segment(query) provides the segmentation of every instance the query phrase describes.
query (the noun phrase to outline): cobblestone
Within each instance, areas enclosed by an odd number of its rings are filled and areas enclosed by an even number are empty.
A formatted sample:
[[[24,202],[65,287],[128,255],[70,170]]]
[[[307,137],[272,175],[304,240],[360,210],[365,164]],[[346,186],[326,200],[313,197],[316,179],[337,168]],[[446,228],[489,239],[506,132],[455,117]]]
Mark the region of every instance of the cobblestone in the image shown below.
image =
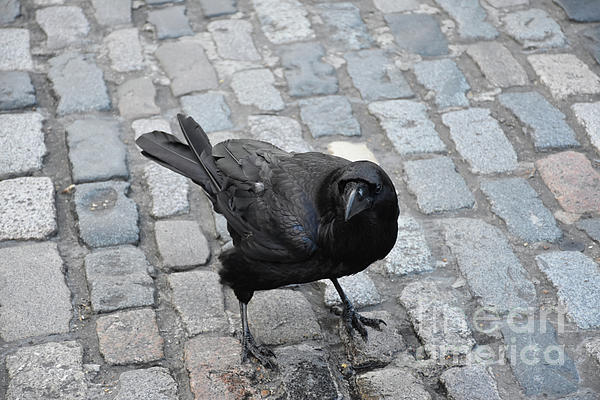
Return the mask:
[[[153,367],[151,368],[127,371],[120,374],[119,379],[119,384],[115,400],[177,400],[177,384],[166,368],[160,367]]]
[[[33,70],[33,63],[30,51],[30,34],[28,30],[15,28],[7,28],[5,29],[0,29],[0,46],[3,50],[0,54],[0,70]]]
[[[600,316],[596,311],[600,305],[600,271],[597,264],[591,259],[582,253],[573,251],[564,251],[562,252],[551,252],[538,255],[536,259],[539,268],[548,278],[557,289],[559,298],[568,308],[567,313],[577,324],[581,329],[600,328]]]
[[[467,107],[469,102],[465,95],[466,91],[470,90],[470,87],[462,73],[454,61],[447,59],[441,59],[441,60],[423,61],[414,65],[414,70],[418,81],[428,89],[434,92],[437,106],[441,109],[447,109],[453,107]]]
[[[529,10],[519,11],[506,15],[503,19],[506,31],[516,40],[522,45],[523,49],[528,50],[546,48],[564,47],[566,44],[566,40],[559,25],[543,10],[534,8]]]
[[[177,38],[183,36],[188,36],[193,34],[189,21],[186,15],[186,10],[185,6],[173,6],[160,9],[156,9],[148,12],[148,21],[155,26],[157,38],[160,39]]]
[[[381,303],[381,297],[374,283],[364,270],[356,274],[340,278],[339,282],[345,292],[352,303],[356,308],[360,308]],[[324,297],[324,301],[327,306],[341,305],[342,303],[338,293],[333,284],[330,280],[325,280],[326,286]]]
[[[368,107],[369,111],[377,117],[388,138],[398,153],[404,155],[419,153],[425,153],[442,152],[447,148],[439,137],[435,129],[435,125],[429,119],[427,115],[427,107],[422,103],[409,100],[391,100],[370,103]]]
[[[574,133],[565,120],[565,115],[546,100],[543,96],[536,92],[528,92],[516,93],[503,93],[498,97],[501,104],[508,108],[525,124],[531,129],[531,135],[533,139],[536,150],[541,151],[571,147],[579,145]]]
[[[470,366],[450,368],[442,373],[441,380],[447,391],[450,398],[458,400],[501,400],[495,380],[486,369],[484,365],[470,365]]]
[[[482,181],[481,188],[492,205],[492,211],[505,221],[508,229],[511,233],[526,242],[532,242],[543,241],[554,242],[562,237],[562,232],[557,226],[553,215],[544,205],[533,188],[522,178],[502,178],[504,179]]]
[[[77,185],[75,195],[75,207],[79,222],[79,235],[86,244],[92,247],[103,247],[124,244],[132,244],[138,241],[139,235],[137,207],[133,200],[129,199],[125,195],[129,188],[129,184],[125,182],[107,181],[108,182],[88,183]]]
[[[402,49],[424,56],[440,56],[448,53],[448,42],[446,37],[442,32],[439,24],[435,17],[427,14],[397,14],[385,15],[385,19],[391,30],[395,38],[397,45]]]
[[[62,115],[78,112],[96,111],[110,110],[111,104],[101,69],[92,61],[90,57],[71,52],[68,52],[49,60],[50,68],[48,75],[54,86],[54,90],[60,99],[57,108],[57,112]],[[72,79],[74,75],[80,78],[76,80]]]
[[[570,18],[575,21],[582,22],[596,22],[600,21],[600,8],[598,4],[594,2],[589,2],[573,0],[556,0],[556,3],[562,7]]]
[[[593,146],[600,152],[600,102],[595,103],[577,103],[572,105],[571,107],[579,123],[585,127],[585,130]]]
[[[78,183],[117,178],[128,178],[129,174],[126,161],[126,149],[120,138],[121,132],[117,121],[110,119],[83,119],[74,122],[66,127],[69,150],[69,157],[72,168],[73,183]]]
[[[308,13],[301,3],[296,0],[253,0],[252,2],[260,20],[264,34],[273,44],[280,44],[311,39],[315,37],[311,24],[307,17]]]
[[[343,96],[329,96],[309,99],[300,101],[300,115],[302,120],[308,127],[313,137],[316,138],[323,136],[337,135],[350,136],[360,136],[361,133],[359,124],[352,114],[351,106],[347,98]]]
[[[248,21],[242,20],[219,20],[210,23],[207,27],[217,45],[217,50],[220,56],[226,59],[252,61],[256,61],[262,58],[256,49],[251,35],[253,31],[252,25]]]
[[[536,297],[536,291],[525,270],[512,250],[507,240],[499,229],[480,220],[467,218],[450,219],[444,224],[446,242],[456,258],[461,273],[465,276],[472,294],[477,297],[482,306],[492,306],[499,312],[507,312],[517,308],[526,308],[534,304]]]
[[[217,273],[210,271],[191,271],[170,274],[168,278],[169,285],[172,291],[173,303],[176,309],[180,315],[185,326],[187,334],[191,337],[203,333],[215,332],[226,333],[229,327],[229,325],[224,313],[224,298],[219,281],[219,277]]]
[[[297,43],[281,47],[280,51],[282,66],[286,69],[284,73],[289,87],[289,95],[299,97],[317,95],[326,95],[338,93],[338,83],[334,67],[322,61],[325,54],[324,49],[319,43]]]
[[[177,270],[189,269],[195,266],[206,264],[210,256],[210,249],[206,238],[198,225],[196,221],[168,220],[164,220],[155,222],[155,234],[157,246],[165,266]]]
[[[589,211],[593,212],[600,209],[600,174],[594,170],[590,162],[583,154],[571,151],[568,151],[551,155],[537,161],[536,166],[544,182],[552,192],[563,209],[568,212],[580,214]]]
[[[156,218],[162,218],[189,212],[189,203],[188,198],[189,186],[188,179],[176,173],[154,163],[148,163],[144,169],[144,177],[146,181],[152,201],[151,215]]]
[[[477,0],[434,0],[457,21],[459,34],[462,39],[493,39],[498,36],[498,32],[490,23],[486,22],[487,17],[486,13]]]
[[[248,123],[251,136],[258,140],[268,141],[276,146],[288,151],[301,152],[307,152],[312,150],[303,138],[301,126],[295,119],[287,117],[264,115],[248,116]]]
[[[464,357],[470,352],[475,343],[464,312],[448,302],[453,300],[450,294],[440,295],[444,292],[433,282],[423,280],[407,284],[399,297],[400,302],[406,309],[416,333],[424,344],[424,349],[431,359],[441,362],[448,357]],[[445,297],[450,297],[447,301]]]
[[[291,290],[278,289],[262,292],[256,292],[248,309],[248,320],[250,328],[258,342],[268,345],[297,344],[310,339],[318,339],[322,337],[320,328],[315,315],[309,303],[301,293]]]
[[[513,373],[527,396],[542,395],[550,397],[563,396],[573,392],[577,389],[579,377],[573,361],[556,340],[556,329],[547,321],[535,320],[525,326],[512,326],[506,325],[501,329],[505,341],[515,347],[512,353],[507,353]]]
[[[348,72],[352,79],[355,87],[360,91],[362,98],[366,101],[370,101],[386,99],[405,98],[413,97],[414,93],[400,70],[396,67],[392,63],[382,50],[375,49],[375,50],[370,49],[345,54],[344,57],[346,59]]]
[[[571,95],[592,94],[600,93],[600,78],[589,69],[589,67],[573,54],[536,54],[528,56],[529,62],[542,82],[546,85],[555,98],[559,100],[564,99]]]
[[[416,0],[374,0],[373,2],[376,8],[377,8],[384,14],[404,12],[405,11],[411,11],[417,9],[419,6],[419,2]]]
[[[474,60],[482,71],[486,78],[492,85],[503,88],[515,86],[522,86],[527,84],[527,74],[523,68],[506,47],[497,42],[481,42],[468,46],[467,51],[468,55]]]
[[[7,240],[13,240],[44,239],[54,234],[57,230],[56,211],[54,200],[54,189],[51,179],[47,177],[24,177],[0,181],[0,193],[3,200],[0,204],[0,241]]]
[[[200,0],[200,4],[202,8],[204,14],[207,18],[218,17],[224,15],[237,13],[237,0]]]
[[[365,25],[361,19],[359,9],[351,3],[347,2],[342,2],[338,3],[326,3],[317,5],[316,8],[319,15],[328,27],[326,37],[327,41],[331,43],[333,48],[341,51],[350,50],[356,50],[371,47],[372,39],[369,34]]]
[[[585,347],[587,351],[591,356],[597,358],[599,364],[600,362],[600,339],[593,339],[593,340],[587,343],[586,343]]]
[[[151,80],[146,77],[141,77],[129,80],[120,85],[117,90],[118,104],[119,112],[123,118],[132,119],[158,114],[161,110],[155,103],[156,90]]]
[[[12,110],[36,105],[36,99],[35,90],[31,82],[30,76],[27,72],[19,71],[0,71],[0,110]]]
[[[96,19],[99,24],[109,26],[113,26],[125,24],[129,24],[131,21],[132,0],[92,0],[92,4],[96,13],[94,13]]]
[[[195,119],[206,132],[210,132],[229,129],[233,127],[230,117],[231,113],[230,109],[226,102],[224,97],[221,93],[213,92],[208,92],[203,94],[183,96],[180,100],[185,113]]]
[[[417,203],[421,212],[425,214],[430,214],[473,207],[475,200],[473,196],[462,177],[456,172],[454,164],[450,158],[446,157],[436,157],[430,159],[410,161],[404,162],[404,167],[407,178],[407,183],[409,191],[415,194],[417,198]]]
[[[0,271],[0,302],[2,306],[0,310],[0,337],[7,342],[31,337],[69,332],[69,323],[72,317],[72,310],[69,292],[62,273],[63,263],[55,243],[49,242],[38,243],[4,248],[0,249],[0,256],[3,261],[3,267]]]
[[[442,115],[442,120],[450,130],[450,135],[462,157],[467,160],[473,173],[491,174],[512,171],[517,167],[517,155],[496,120],[491,116],[489,109],[479,108],[469,108],[471,109],[446,113]]]
[[[108,312],[126,308],[148,306],[154,306],[154,290],[153,281],[150,275],[153,271],[141,250],[132,246],[122,246],[94,251],[85,257],[86,276],[89,284],[91,303],[95,312]]]
[[[154,311],[150,309],[138,309],[130,311],[122,311],[99,317],[96,322],[96,329],[98,337],[100,351],[107,363],[117,365],[136,363],[145,363],[161,359],[163,355],[163,340],[159,333]]]
[[[238,72],[233,75],[231,85],[240,103],[244,105],[252,105],[262,110],[271,110],[276,111],[284,109],[285,105],[278,90],[273,86],[275,79],[273,75],[269,69],[255,69],[251,70]]]
[[[351,161],[355,161],[366,160],[376,163],[378,162],[374,155],[365,143],[354,143],[346,141],[334,141],[327,144],[327,150],[330,154],[347,159]]]
[[[30,112],[19,114],[0,114],[0,146],[3,150],[0,154],[0,177],[4,177],[27,174],[41,169],[43,158],[46,153],[46,147],[44,143],[44,133],[42,130],[42,125],[43,119],[42,115],[36,112]]]
[[[577,228],[585,231],[592,239],[596,241],[600,241],[600,218],[590,218],[586,219],[579,220],[576,224]]]
[[[144,65],[144,58],[142,54],[142,49],[139,37],[139,31],[135,28],[128,28],[114,31],[107,35],[103,43],[107,48],[109,56],[111,60],[112,69],[119,72],[129,72],[143,69]]]
[[[200,44],[193,42],[180,42],[168,42],[159,46],[155,53],[163,68],[171,80],[171,88],[174,95],[178,96],[196,91],[200,91],[208,89],[215,89],[217,85],[216,73],[206,57],[204,49]]]
[[[89,24],[83,13],[81,8],[73,6],[57,6],[41,9],[36,11],[36,20],[46,35],[47,37],[47,47],[51,49],[58,49],[81,43],[83,39],[88,35],[90,28]]]
[[[399,229],[397,239],[393,249],[389,253],[384,260],[384,266],[383,270],[388,274],[397,276],[431,271],[433,269],[431,252],[425,238],[425,234],[416,219],[407,215],[400,215],[398,219],[398,225]]]
[[[20,14],[20,4],[19,0],[3,0],[0,4],[0,24],[8,24],[14,21]]]
[[[410,371],[400,368],[386,368],[365,373],[356,377],[356,383],[359,394],[362,398],[373,398],[380,399],[391,398],[401,400],[430,400],[432,397],[425,389],[421,383]]]
[[[74,341],[53,342],[21,348],[14,353],[6,357],[6,366],[10,380],[6,400],[31,399],[37,399],[66,398],[76,400],[86,400],[88,390],[82,365],[83,350],[80,344]]]

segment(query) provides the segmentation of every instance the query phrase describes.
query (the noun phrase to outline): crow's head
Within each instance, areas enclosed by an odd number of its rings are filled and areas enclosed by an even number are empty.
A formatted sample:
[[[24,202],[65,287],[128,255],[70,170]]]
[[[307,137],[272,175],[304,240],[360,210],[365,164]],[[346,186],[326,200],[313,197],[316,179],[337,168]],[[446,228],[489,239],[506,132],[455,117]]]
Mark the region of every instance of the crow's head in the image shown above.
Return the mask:
[[[395,189],[391,180],[382,168],[376,164],[368,161],[357,161],[342,167],[337,178],[338,202],[338,207],[343,208],[343,216],[345,221],[349,221],[355,216],[370,210],[376,212],[380,211],[383,212],[390,208],[392,211],[397,210],[397,198]]]

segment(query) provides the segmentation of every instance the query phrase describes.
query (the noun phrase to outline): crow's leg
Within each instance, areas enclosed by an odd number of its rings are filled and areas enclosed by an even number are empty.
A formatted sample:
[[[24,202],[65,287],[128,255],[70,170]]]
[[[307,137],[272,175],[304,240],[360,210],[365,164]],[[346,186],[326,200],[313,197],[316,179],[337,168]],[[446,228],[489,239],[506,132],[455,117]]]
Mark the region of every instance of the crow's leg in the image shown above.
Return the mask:
[[[337,279],[333,277],[332,281],[342,301],[343,305],[342,317],[349,333],[352,336],[354,328],[358,331],[364,341],[367,341],[368,333],[364,325],[370,326],[379,330],[381,329],[380,325],[382,324],[387,325],[382,319],[373,319],[364,317],[355,311],[354,307],[344,292]]]
[[[275,357],[274,353],[267,347],[258,345],[255,341],[249,329],[247,314],[247,304],[239,300],[241,319],[242,317],[242,350],[241,359],[242,363],[248,360],[248,355],[252,355],[264,366],[272,369],[276,369],[277,365],[271,358]]]

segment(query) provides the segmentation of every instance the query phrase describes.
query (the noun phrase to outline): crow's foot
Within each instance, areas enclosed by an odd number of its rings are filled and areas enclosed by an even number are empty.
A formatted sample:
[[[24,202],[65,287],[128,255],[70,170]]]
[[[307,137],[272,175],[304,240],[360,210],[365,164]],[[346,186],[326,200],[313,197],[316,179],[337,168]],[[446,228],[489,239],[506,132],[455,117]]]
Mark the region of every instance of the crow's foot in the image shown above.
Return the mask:
[[[379,319],[375,319],[364,317],[354,310],[354,307],[349,303],[344,306],[342,313],[342,317],[348,331],[351,336],[353,336],[353,331],[356,330],[359,332],[362,338],[366,342],[368,339],[368,332],[364,325],[372,327],[378,330],[381,330],[381,324],[386,325],[385,321]]]
[[[277,363],[273,360],[275,356],[273,352],[269,348],[265,346],[258,345],[251,334],[248,331],[244,336],[242,340],[242,350],[241,359],[242,363],[248,360],[248,356],[250,355],[257,359],[264,367],[271,369],[277,369]]]

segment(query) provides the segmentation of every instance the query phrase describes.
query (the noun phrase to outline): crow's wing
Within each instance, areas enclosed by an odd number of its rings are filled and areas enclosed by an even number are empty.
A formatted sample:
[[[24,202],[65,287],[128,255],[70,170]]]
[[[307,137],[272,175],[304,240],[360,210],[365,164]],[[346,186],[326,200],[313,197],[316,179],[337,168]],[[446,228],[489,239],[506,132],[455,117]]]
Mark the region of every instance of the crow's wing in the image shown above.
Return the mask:
[[[224,188],[217,196],[216,209],[227,218],[229,228],[237,248],[250,258],[264,261],[287,262],[301,261],[310,257],[317,249],[317,240],[319,216],[315,201],[316,188],[329,171],[339,166],[340,159],[319,153],[290,154],[268,143],[252,140],[230,140],[215,145],[213,149],[213,157],[224,181]],[[321,167],[306,168],[306,165],[312,165],[310,154]]]

